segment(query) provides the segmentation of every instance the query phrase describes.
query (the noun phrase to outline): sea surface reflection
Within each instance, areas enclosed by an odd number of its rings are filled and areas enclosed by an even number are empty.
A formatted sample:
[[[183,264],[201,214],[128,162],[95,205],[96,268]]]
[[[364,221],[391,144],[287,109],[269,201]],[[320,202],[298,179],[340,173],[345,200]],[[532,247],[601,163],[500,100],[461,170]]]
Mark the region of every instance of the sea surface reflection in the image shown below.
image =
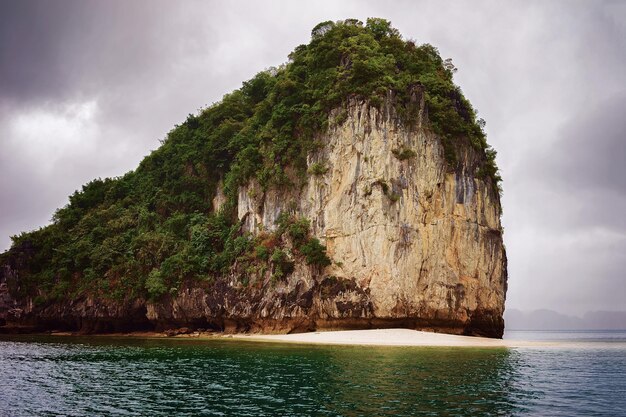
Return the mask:
[[[516,349],[494,348],[413,348],[273,345],[232,341],[207,341],[115,338],[31,337],[0,338],[0,416],[59,415],[116,415],[295,416],[303,415],[336,416],[449,416],[512,415],[615,416],[626,415],[626,350],[598,343],[597,348],[534,348]]]

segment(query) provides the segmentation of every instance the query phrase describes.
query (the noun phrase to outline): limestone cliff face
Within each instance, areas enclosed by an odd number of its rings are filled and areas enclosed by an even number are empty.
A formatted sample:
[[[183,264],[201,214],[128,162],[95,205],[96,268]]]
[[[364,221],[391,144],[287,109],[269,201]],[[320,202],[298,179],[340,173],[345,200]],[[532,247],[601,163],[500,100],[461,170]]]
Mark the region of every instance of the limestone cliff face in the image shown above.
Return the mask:
[[[408,326],[449,332],[501,336],[503,329],[503,313],[507,281],[506,260],[500,221],[500,201],[493,184],[473,176],[480,161],[471,149],[459,149],[462,169],[450,173],[444,158],[440,140],[424,127],[426,115],[421,112],[415,127],[408,129],[398,122],[391,106],[380,112],[362,101],[349,104],[346,122],[333,125],[321,140],[324,148],[309,157],[309,163],[325,166],[326,173],[312,177],[302,189],[288,192],[273,190],[264,193],[255,181],[239,189],[238,214],[245,230],[253,233],[275,229],[278,216],[285,211],[310,219],[314,234],[326,244],[328,253],[336,263],[320,272],[297,261],[295,271],[285,282],[272,286],[262,283],[261,290],[242,289],[238,297],[225,297],[223,304],[200,289],[184,291],[174,302],[174,310],[150,305],[147,312],[151,319],[180,319],[186,311],[203,311],[205,316],[223,316],[237,328],[287,331],[332,327]],[[416,156],[401,160],[393,154],[401,149],[412,149]],[[218,194],[214,202],[218,205],[223,199]],[[236,276],[230,285],[236,289]]]
[[[332,127],[323,139],[324,149],[310,157],[310,163],[321,163],[328,169],[325,174],[313,177],[303,189],[289,195],[272,190],[264,195],[254,183],[239,191],[239,215],[248,230],[255,232],[262,228],[272,229],[279,214],[284,211],[292,211],[311,220],[314,234],[326,243],[330,257],[340,262],[326,269],[325,274],[354,282],[357,292],[344,292],[345,302],[359,301],[362,293],[367,294],[368,307],[361,312],[360,317],[381,319],[414,319],[466,331],[497,335],[501,334],[506,285],[506,259],[500,222],[500,202],[492,184],[473,177],[478,161],[471,151],[461,153],[463,170],[448,173],[439,139],[423,128],[424,115],[420,114],[416,128],[406,129],[396,118],[391,106],[380,112],[363,103],[351,102],[346,122]],[[317,313],[326,320],[342,318],[341,309],[325,306]],[[403,160],[396,158],[393,150],[412,149],[417,156]],[[297,273],[292,278],[292,286],[302,281],[310,285],[307,274]]]
[[[275,229],[278,215],[287,212],[310,220],[313,234],[325,244],[333,265],[319,270],[292,254],[295,270],[282,281],[274,282],[268,273],[260,273],[247,286],[240,283],[238,266],[234,265],[229,276],[217,278],[210,283],[189,285],[175,296],[157,303],[134,299],[122,305],[104,305],[96,300],[79,300],[71,305],[53,305],[40,312],[23,305],[24,314],[54,323],[81,323],[74,326],[91,332],[138,326],[160,328],[177,325],[209,327],[235,331],[302,331],[325,328],[358,328],[400,326],[448,332],[501,337],[504,326],[502,318],[507,284],[506,256],[502,237],[500,201],[494,183],[475,175],[482,157],[469,146],[458,146],[459,168],[451,170],[446,163],[440,139],[427,128],[427,115],[422,110],[411,128],[399,122],[390,103],[378,110],[361,101],[351,101],[347,108],[330,115],[330,120],[344,119],[341,123],[331,122],[330,129],[320,138],[323,148],[309,156],[309,164],[325,167],[325,173],[310,176],[308,182],[299,189],[263,191],[255,181],[239,189],[237,211],[243,230],[254,234]],[[216,210],[226,201],[219,188],[213,202]],[[402,158],[401,150],[412,151]]]

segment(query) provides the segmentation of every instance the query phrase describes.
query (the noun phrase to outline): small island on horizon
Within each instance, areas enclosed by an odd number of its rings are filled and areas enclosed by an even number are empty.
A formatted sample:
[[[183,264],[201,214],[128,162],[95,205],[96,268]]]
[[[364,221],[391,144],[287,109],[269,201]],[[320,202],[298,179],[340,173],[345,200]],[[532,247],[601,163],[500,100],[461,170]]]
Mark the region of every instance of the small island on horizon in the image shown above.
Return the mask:
[[[132,171],[121,177],[93,180],[69,197],[69,204],[56,211],[51,225],[13,237],[12,247],[0,256],[0,332],[73,331],[91,333],[168,330],[182,327],[229,332],[288,333],[335,329],[405,328],[500,338],[504,329],[503,313],[507,286],[507,261],[501,227],[500,180],[493,150],[487,143],[483,123],[452,78],[456,69],[450,60],[443,60],[435,47],[405,39],[384,18],[319,23],[313,30],[309,44],[296,47],[286,64],[261,72],[212,106],[192,115],[169,132],[165,141]]]

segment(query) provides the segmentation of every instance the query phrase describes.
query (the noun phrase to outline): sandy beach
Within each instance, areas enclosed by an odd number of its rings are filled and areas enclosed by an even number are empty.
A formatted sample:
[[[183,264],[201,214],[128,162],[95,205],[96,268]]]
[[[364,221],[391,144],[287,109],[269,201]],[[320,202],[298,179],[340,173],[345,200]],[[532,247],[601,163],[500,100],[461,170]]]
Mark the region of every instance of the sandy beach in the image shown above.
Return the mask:
[[[556,343],[531,341],[494,339],[482,337],[463,336],[429,332],[398,328],[393,329],[381,329],[361,330],[331,331],[289,334],[274,334],[270,335],[252,334],[240,334],[232,335],[233,339],[263,342],[312,344],[337,345],[360,345],[383,346],[404,346],[477,347],[517,347],[550,346]]]
[[[578,348],[601,347],[611,349],[626,349],[626,342],[620,340],[599,342],[591,340],[534,340],[512,339],[495,339],[483,337],[464,336],[422,331],[400,328],[357,330],[335,330],[290,334],[227,333],[208,331],[196,331],[180,328],[181,332],[172,335],[162,332],[144,331],[125,333],[106,333],[86,335],[74,332],[60,331],[41,333],[31,333],[31,335],[39,335],[65,337],[123,338],[128,337],[133,338],[158,339],[165,338],[170,339],[221,340],[234,342],[295,344],[376,346],[419,347],[463,347],[486,348],[528,348],[532,347],[543,348]],[[17,336],[29,336],[27,334]]]

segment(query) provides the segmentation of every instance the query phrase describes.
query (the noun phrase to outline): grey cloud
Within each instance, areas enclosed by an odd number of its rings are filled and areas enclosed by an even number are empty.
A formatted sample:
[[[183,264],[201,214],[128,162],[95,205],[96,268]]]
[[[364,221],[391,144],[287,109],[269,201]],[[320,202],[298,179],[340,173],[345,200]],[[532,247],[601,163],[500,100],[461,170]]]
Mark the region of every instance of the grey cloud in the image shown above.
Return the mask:
[[[564,129],[560,139],[556,141],[545,158],[544,164],[553,166],[553,172],[546,176],[550,182],[559,181],[563,187],[569,187],[574,190],[582,188],[590,188],[594,190],[605,190],[626,196],[626,119],[623,114],[626,107],[626,91],[618,96],[614,96],[596,105],[592,105],[582,114],[574,118]]]
[[[209,26],[189,25],[192,16],[186,14],[187,10],[172,6],[172,2],[156,1],[147,3],[114,1],[110,2],[67,0],[53,3],[44,0],[16,2],[5,1],[0,4],[0,87],[3,98],[22,101],[49,99],[54,100],[64,99],[73,94],[98,94],[107,89],[122,85],[131,85],[153,75],[156,69],[168,69],[177,63],[175,59],[192,47],[200,35],[202,42],[210,41]]]
[[[625,309],[626,281],[623,274],[626,269],[626,153],[626,120],[623,115],[626,98],[625,91],[617,91],[607,97],[595,97],[581,110],[565,112],[568,116],[554,133],[554,139],[544,146],[536,139],[533,147],[519,158],[519,163],[512,175],[514,180],[505,191],[508,222],[506,242],[509,252],[511,280],[508,305],[525,308],[556,307],[571,314],[581,314],[585,311],[604,308]]]
[[[595,227],[602,227],[626,234],[626,183],[626,119],[623,115],[623,110],[626,106],[626,93],[623,92],[595,104],[591,104],[579,113],[572,115],[556,134],[556,139],[549,145],[526,155],[526,164],[517,168],[518,183],[512,189],[520,191],[511,199],[515,200],[514,206],[528,205],[529,219],[537,226],[562,232]],[[528,199],[536,201],[537,205],[529,205]]]
[[[60,89],[67,88],[70,80],[64,79],[61,75],[56,61],[60,46],[57,42],[56,33],[63,29],[57,27],[57,23],[61,23],[59,17],[64,14],[49,8],[42,2],[35,3],[3,1],[0,5],[0,90],[4,99],[13,98],[34,98],[53,94]]]

